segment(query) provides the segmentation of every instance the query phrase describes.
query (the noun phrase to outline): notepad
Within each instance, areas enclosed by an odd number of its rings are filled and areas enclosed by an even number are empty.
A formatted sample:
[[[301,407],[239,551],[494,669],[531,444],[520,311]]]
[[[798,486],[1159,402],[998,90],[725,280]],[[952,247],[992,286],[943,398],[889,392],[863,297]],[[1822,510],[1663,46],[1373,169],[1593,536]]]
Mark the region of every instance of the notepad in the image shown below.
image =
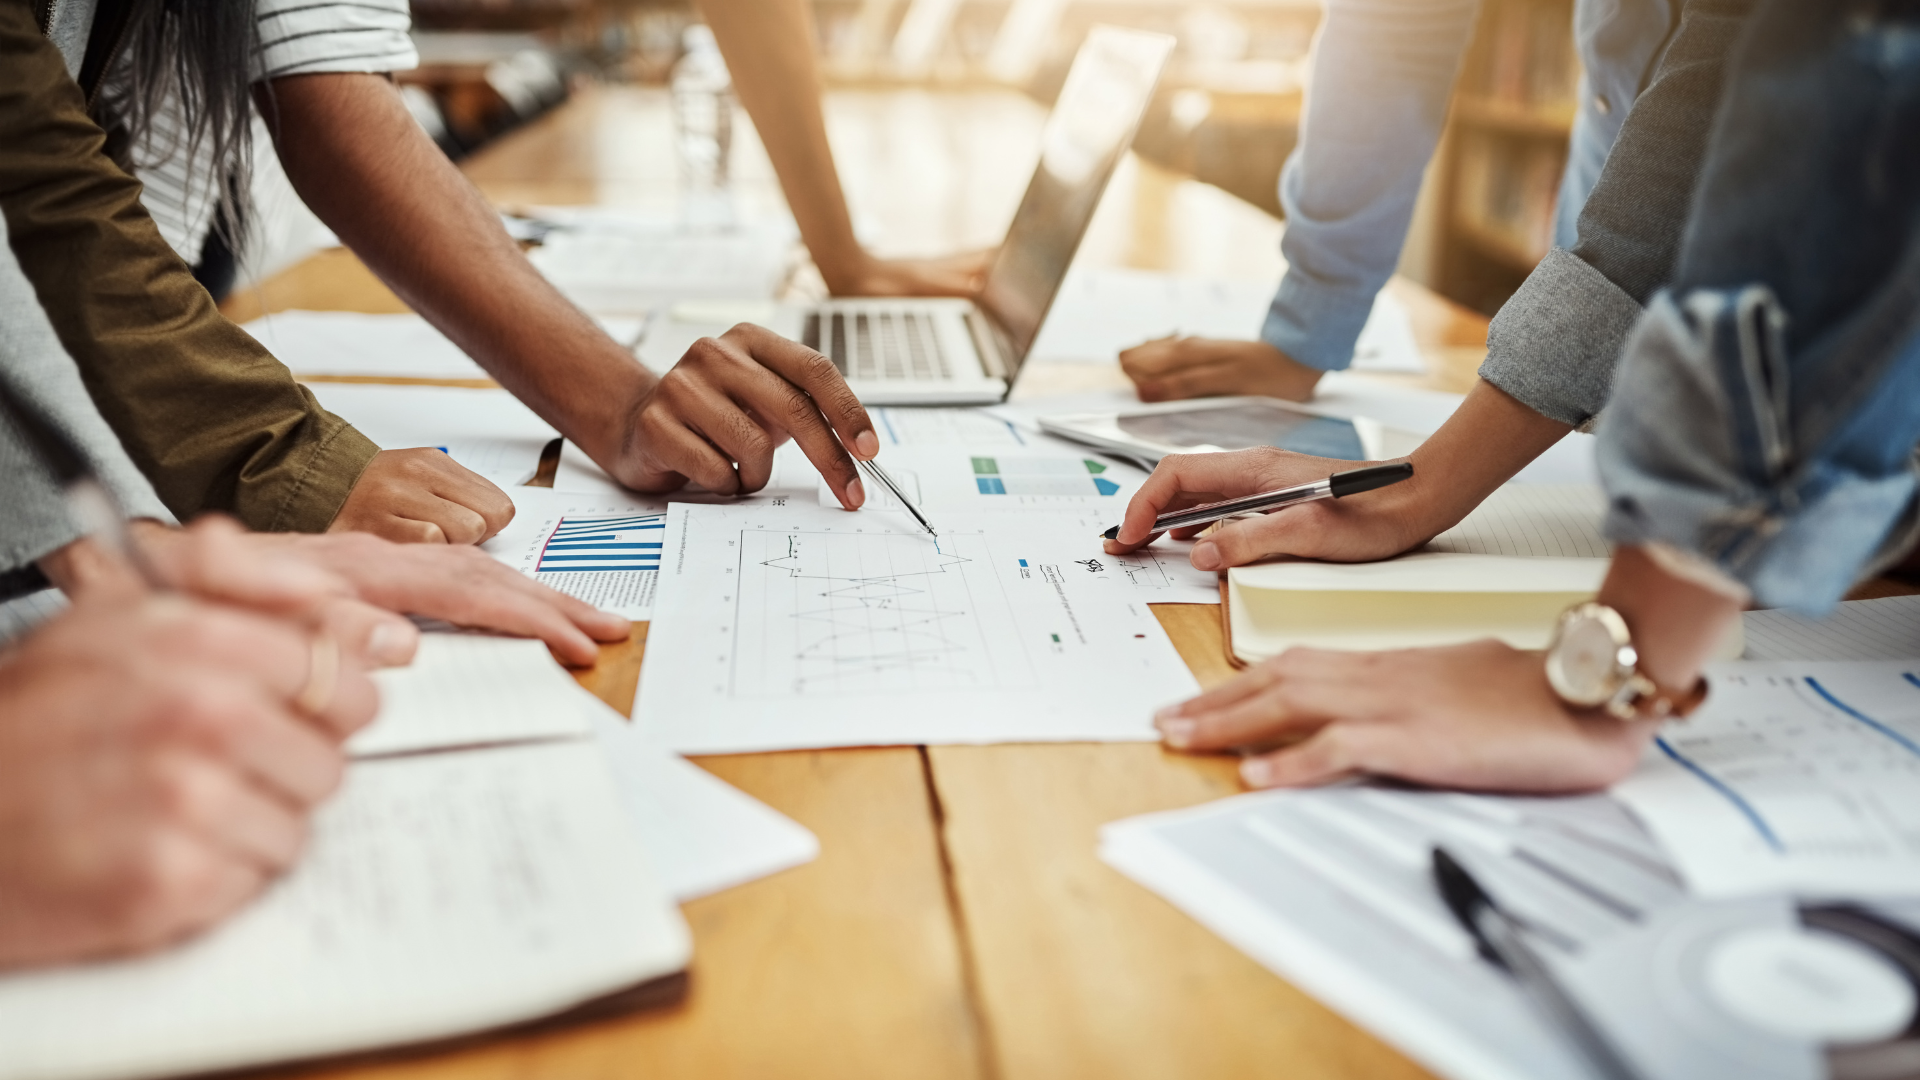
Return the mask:
[[[206,934],[151,956],[0,976],[0,1079],[103,1080],[209,1072],[432,1041],[593,1007],[674,997],[690,952],[690,938],[637,837],[575,685],[543,653],[499,648],[494,638],[429,635],[411,676],[382,682],[400,687],[358,745],[406,752],[354,761],[342,790],[316,814],[310,846],[295,869],[250,906]],[[423,715],[414,694],[431,690],[469,709],[474,732],[462,731],[449,715]],[[499,689],[511,682],[555,689],[537,709]]]
[[[1349,649],[1386,649],[1443,645],[1491,637],[1520,648],[1544,647],[1559,612],[1596,594],[1607,569],[1608,546],[1599,529],[1605,495],[1589,485],[1508,485],[1498,490],[1464,520],[1416,552],[1384,562],[1345,564],[1290,559],[1232,569],[1224,587],[1229,651],[1236,663],[1249,663],[1297,646]]]

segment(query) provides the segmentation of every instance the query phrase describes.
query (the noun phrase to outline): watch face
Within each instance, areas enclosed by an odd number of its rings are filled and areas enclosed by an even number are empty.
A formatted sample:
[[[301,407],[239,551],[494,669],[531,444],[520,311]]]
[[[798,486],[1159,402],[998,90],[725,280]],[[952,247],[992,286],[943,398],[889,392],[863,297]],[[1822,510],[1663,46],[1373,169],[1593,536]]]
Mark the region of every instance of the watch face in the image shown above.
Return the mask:
[[[1574,614],[1561,625],[1558,638],[1546,657],[1546,671],[1553,688],[1567,701],[1582,705],[1598,705],[1609,699],[1618,687],[1622,678],[1619,662],[1619,652],[1624,643],[1616,638],[1614,630],[1600,618],[1585,614]]]

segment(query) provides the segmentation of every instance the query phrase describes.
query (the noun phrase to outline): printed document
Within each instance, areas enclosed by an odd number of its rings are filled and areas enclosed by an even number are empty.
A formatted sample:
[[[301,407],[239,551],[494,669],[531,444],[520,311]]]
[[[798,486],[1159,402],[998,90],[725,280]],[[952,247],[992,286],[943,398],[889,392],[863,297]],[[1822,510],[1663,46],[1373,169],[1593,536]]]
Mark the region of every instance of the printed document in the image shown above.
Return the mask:
[[[1711,695],[1688,720],[1669,724],[1638,770],[1614,790],[1668,850],[1693,891],[1708,898],[1784,892],[1810,898],[1920,894],[1920,660],[1867,662],[1731,662],[1710,668]]]
[[[1893,660],[1920,657],[1920,595],[1840,602],[1826,617],[1816,619],[1781,610],[1750,611],[1743,614],[1746,648],[1742,660]]]
[[[536,488],[521,487],[508,489],[517,511],[511,524],[480,546],[494,558],[552,588],[601,609],[639,622],[650,619],[665,528],[667,500],[626,493],[612,497]]]
[[[801,500],[765,499],[727,505],[672,504],[653,625],[634,714],[644,733],[670,748],[691,754],[856,745],[1153,739],[1152,710],[1197,692],[1193,679],[1143,599],[1073,582],[1067,565],[1040,556],[1005,515],[946,516],[936,540],[901,513],[829,511]]]
[[[1101,831],[1102,860],[1165,898],[1270,970],[1310,993],[1441,1076],[1466,1080],[1591,1080],[1586,1065],[1508,976],[1482,960],[1431,884],[1431,849],[1442,844],[1529,926],[1531,938],[1550,961],[1570,961],[1623,939],[1641,922],[1686,900],[1658,850],[1620,807],[1603,796],[1563,799],[1496,798],[1362,786],[1306,792],[1263,792],[1110,824]]]

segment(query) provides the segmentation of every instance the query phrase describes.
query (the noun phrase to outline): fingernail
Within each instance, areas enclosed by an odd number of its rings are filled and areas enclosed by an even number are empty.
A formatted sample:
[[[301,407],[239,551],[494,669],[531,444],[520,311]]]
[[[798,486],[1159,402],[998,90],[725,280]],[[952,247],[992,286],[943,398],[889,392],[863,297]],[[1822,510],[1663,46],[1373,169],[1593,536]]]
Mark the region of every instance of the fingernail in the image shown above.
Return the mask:
[[[418,631],[409,623],[383,622],[375,626],[368,639],[368,649],[372,662],[384,666],[400,666],[409,662],[417,645]]]
[[[854,445],[860,457],[870,459],[877,455],[879,448],[879,444],[876,433],[869,429],[860,432],[855,436]]]
[[[1161,733],[1166,744],[1177,749],[1186,749],[1191,743],[1196,726],[1195,720],[1180,717],[1165,717],[1156,719],[1156,726]]]
[[[865,500],[864,486],[856,476],[847,486],[845,490],[845,495],[849,508],[857,509],[863,505]]]
[[[1216,544],[1204,541],[1196,544],[1191,553],[1190,560],[1194,567],[1201,570],[1215,570],[1219,568],[1221,560]]]
[[[1273,780],[1271,764],[1262,758],[1248,758],[1241,763],[1239,770],[1243,780],[1249,787],[1262,788],[1269,786]]]

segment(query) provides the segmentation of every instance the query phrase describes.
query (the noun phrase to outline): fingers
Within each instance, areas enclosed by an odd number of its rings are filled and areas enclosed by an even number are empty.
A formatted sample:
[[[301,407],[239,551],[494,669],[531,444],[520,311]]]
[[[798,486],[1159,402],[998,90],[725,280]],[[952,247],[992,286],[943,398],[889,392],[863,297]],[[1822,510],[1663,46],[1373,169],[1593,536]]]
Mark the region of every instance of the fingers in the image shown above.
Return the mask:
[[[587,667],[598,659],[597,641],[624,641],[631,633],[631,622],[549,589],[473,548],[435,548],[389,544],[369,537],[319,537],[300,541],[311,557],[341,571],[366,602],[390,611],[441,619],[460,625],[541,638],[564,663]]]
[[[153,949],[217,923],[261,892],[269,877],[254,863],[234,858],[222,848],[193,833],[182,830],[157,830],[142,847],[128,871],[128,882],[115,901],[124,914],[118,939],[107,946],[110,951]]]
[[[1327,726],[1305,740],[1288,747],[1244,760],[1240,767],[1241,778],[1250,788],[1302,787],[1327,785],[1369,773],[1388,773],[1396,771],[1390,762],[1375,760],[1373,755],[1380,743],[1383,729],[1341,724]]]
[[[288,708],[242,680],[212,668],[190,669],[191,681],[160,692],[137,737],[147,746],[147,752],[161,758],[182,748],[191,748],[207,761],[220,763],[247,777],[261,789],[291,807],[309,807],[335,790],[345,764],[338,749],[312,725],[299,720]],[[164,807],[178,802],[168,791],[170,774],[163,774],[158,797]]]
[[[760,328],[744,324],[729,331],[726,337],[749,350],[751,357],[775,378],[755,378],[741,389],[761,419],[791,435],[849,510],[858,508],[864,497],[852,456],[871,460],[880,446],[871,419],[831,362],[819,353]]]
[[[141,532],[142,551],[169,586],[205,599],[222,601],[273,613],[298,616],[314,614],[327,600],[345,595],[349,591],[345,582],[317,566],[255,541],[236,523],[220,515],[205,515],[185,529],[154,529]]]
[[[236,771],[191,755],[179,755],[165,770],[163,783],[157,785],[158,811],[237,859],[251,864],[270,874],[290,868],[305,841],[306,829],[303,816],[288,804],[253,787]]]
[[[419,629],[404,616],[362,601],[338,597],[322,607],[319,628],[339,643],[341,648],[373,668],[406,666],[417,650],[420,634]]]
[[[1170,745],[1183,749],[1212,750],[1236,748],[1294,738],[1335,719],[1372,716],[1376,709],[1382,673],[1377,668],[1379,654],[1294,649],[1263,663],[1232,682],[1164,712],[1155,721]]]
[[[366,531],[399,542],[474,544],[489,538],[511,521],[514,512],[511,500],[496,486],[431,447],[380,451],[363,472],[329,531]]]
[[[1223,453],[1169,455],[1162,460],[1130,501],[1116,540],[1123,552],[1144,545],[1151,538],[1156,517],[1179,505],[1191,505],[1263,491],[1270,470],[1268,456],[1261,449]]]
[[[771,475],[773,452],[784,437],[792,436],[849,510],[860,506],[865,494],[852,459],[873,457],[879,444],[870,419],[831,363],[813,350],[745,323],[717,339],[701,339],[657,386],[640,410],[639,424],[647,439],[646,454],[658,464],[642,467],[647,474],[672,470],[722,494],[760,488]]]

